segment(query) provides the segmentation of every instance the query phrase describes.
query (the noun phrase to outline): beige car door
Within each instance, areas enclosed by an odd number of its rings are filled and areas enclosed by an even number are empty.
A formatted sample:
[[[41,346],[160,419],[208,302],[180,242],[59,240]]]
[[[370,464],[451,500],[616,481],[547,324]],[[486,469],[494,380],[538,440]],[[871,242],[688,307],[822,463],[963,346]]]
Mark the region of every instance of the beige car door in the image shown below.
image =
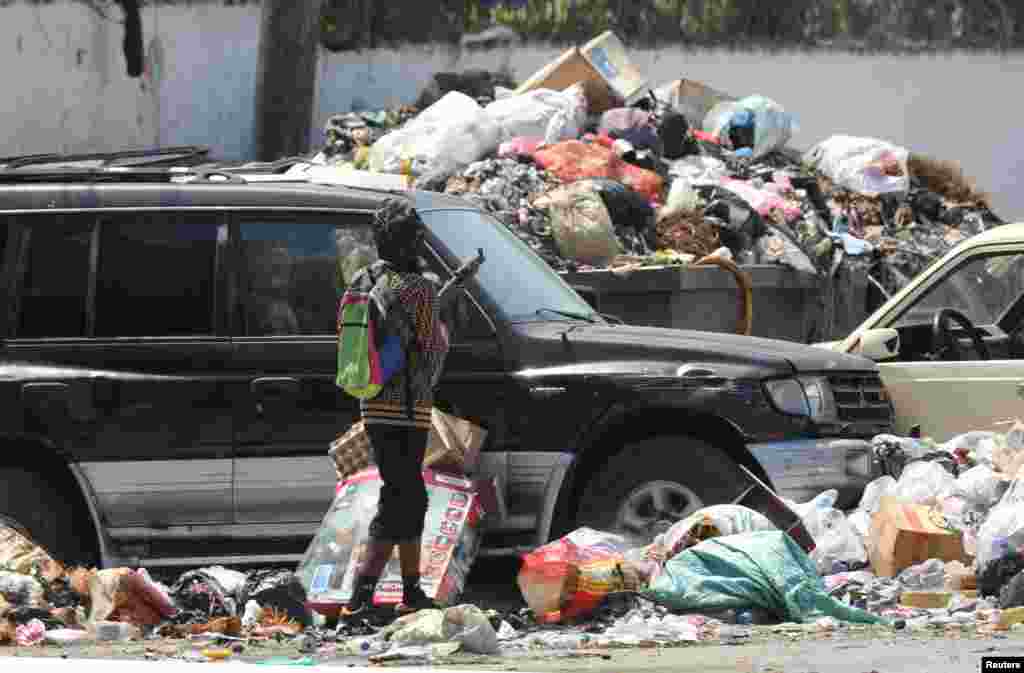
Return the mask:
[[[931,359],[936,356],[913,348],[914,355],[895,361],[879,363],[880,373],[896,407],[896,431],[904,434],[915,425],[920,425],[924,435],[941,442],[968,431],[1005,431],[1007,421],[1024,417],[1024,359],[1009,359],[1008,338],[1021,330],[1021,298],[1024,291],[1024,254],[1020,245],[984,247],[967,252],[940,268],[876,326],[897,328],[905,341],[912,333],[920,346],[923,329],[935,346],[931,322],[938,311],[947,308],[959,311],[981,330],[991,354],[987,361],[978,357],[966,333],[958,331],[961,359]]]
[[[879,364],[880,373],[896,407],[896,433],[905,435],[913,425],[920,425],[924,434],[942,442],[962,433],[975,430],[1007,431],[1006,423],[1024,415],[1024,361],[1016,360],[896,362]]]

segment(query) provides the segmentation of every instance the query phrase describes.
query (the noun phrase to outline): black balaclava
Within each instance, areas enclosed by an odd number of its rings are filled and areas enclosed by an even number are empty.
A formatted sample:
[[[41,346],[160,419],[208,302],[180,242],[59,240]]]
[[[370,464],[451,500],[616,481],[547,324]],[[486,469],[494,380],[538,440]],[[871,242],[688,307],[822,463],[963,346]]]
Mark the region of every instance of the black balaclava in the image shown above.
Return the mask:
[[[394,266],[396,270],[406,273],[420,273],[419,253],[424,233],[424,225],[410,202],[404,199],[393,198],[387,200],[375,214],[374,221],[374,236],[378,257]]]

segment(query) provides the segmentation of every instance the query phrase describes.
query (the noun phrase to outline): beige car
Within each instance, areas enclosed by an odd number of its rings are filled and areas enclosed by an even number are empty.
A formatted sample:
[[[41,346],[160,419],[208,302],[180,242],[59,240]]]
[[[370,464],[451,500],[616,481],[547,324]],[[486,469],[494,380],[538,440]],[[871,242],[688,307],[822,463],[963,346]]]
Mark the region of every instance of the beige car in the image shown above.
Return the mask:
[[[904,433],[919,424],[923,434],[942,442],[962,432],[977,430],[1006,431],[1008,422],[1024,417],[1024,222],[1002,226],[964,241],[904,286],[845,340],[817,345],[824,348],[862,355],[876,361],[896,409],[896,432]]]

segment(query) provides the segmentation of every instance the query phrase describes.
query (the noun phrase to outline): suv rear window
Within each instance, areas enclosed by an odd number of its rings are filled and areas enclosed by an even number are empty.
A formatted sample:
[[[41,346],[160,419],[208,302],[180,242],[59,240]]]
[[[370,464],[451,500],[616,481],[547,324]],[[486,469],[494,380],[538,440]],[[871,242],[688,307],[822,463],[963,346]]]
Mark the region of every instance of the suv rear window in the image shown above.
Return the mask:
[[[101,228],[96,294],[95,337],[110,337],[209,335],[214,332],[214,306],[218,235],[220,230],[220,216],[214,214],[144,213],[103,217]]]
[[[20,314],[17,333],[20,338],[73,337],[85,337],[92,234],[95,218],[89,216],[57,214],[22,217],[29,240],[25,270],[21,286]]]
[[[370,231],[370,215],[297,213],[293,215],[239,216],[239,233],[242,267],[240,275],[240,315],[243,335],[250,336],[335,334],[337,299],[347,286],[346,279],[352,270],[376,258]]]

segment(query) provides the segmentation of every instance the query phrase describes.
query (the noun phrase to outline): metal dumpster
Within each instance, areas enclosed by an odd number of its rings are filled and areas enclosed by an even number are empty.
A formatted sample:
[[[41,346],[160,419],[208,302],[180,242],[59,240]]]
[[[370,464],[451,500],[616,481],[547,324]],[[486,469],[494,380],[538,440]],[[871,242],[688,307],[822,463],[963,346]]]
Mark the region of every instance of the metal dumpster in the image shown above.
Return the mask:
[[[735,279],[729,272],[713,267],[664,266],[625,270],[604,269],[563,273],[564,281],[582,292],[600,312],[617,317],[630,324],[719,332],[736,332],[737,308],[741,299]],[[749,275],[753,290],[753,317],[752,336],[782,339],[806,343],[843,337],[863,320],[866,314],[867,280],[842,276],[829,285],[824,278],[779,265],[748,265],[740,268]],[[829,304],[835,307],[834,313],[827,310]]]

